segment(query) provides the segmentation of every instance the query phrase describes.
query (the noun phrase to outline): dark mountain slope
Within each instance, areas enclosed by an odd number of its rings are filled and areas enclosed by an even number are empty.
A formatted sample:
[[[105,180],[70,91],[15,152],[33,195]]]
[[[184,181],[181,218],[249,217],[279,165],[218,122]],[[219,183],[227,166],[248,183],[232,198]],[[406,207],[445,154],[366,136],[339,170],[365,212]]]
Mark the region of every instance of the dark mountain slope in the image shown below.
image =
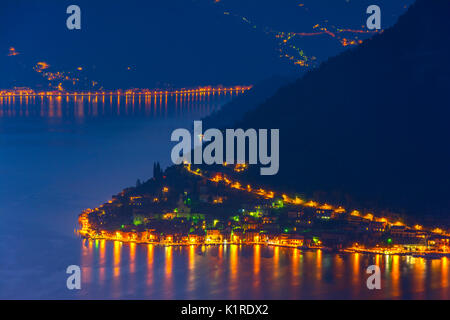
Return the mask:
[[[225,105],[218,111],[203,119],[203,128],[231,128],[234,123],[242,119],[245,113],[254,109],[259,105],[265,102],[265,100],[274,95],[279,88],[288,84],[297,78],[293,76],[273,76],[255,84],[252,89],[246,92]]]
[[[395,26],[357,48],[331,59],[293,84],[280,89],[276,94],[252,112],[248,113],[239,126],[258,128],[280,128],[280,170],[278,176],[264,177],[267,183],[281,185],[311,194],[321,192],[327,200],[373,208],[382,208],[422,215],[450,213],[450,52],[448,37],[450,33],[450,1],[440,0],[418,0],[398,22]]]

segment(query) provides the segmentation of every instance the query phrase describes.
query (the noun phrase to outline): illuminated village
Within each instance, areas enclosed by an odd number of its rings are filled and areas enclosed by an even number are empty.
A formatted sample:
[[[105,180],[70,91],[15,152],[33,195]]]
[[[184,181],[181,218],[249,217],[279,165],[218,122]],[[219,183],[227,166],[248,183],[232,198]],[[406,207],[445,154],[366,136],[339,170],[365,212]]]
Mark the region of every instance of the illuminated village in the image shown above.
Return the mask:
[[[278,30],[266,25],[258,25],[249,18],[225,6],[219,1],[215,1],[215,5],[220,5],[220,9],[223,10],[223,14],[233,18],[254,30],[258,30],[273,40],[277,43],[276,51],[277,49],[280,58],[298,67],[303,68],[316,67],[318,64],[318,58],[314,55],[305,54],[306,49],[302,48],[302,42],[298,40],[308,37],[321,38],[326,41],[336,41],[341,47],[356,46],[361,44],[368,36],[372,36],[377,33],[382,33],[384,30],[367,30],[364,24],[358,29],[354,29],[319,23],[312,26],[308,32],[302,32],[284,31]],[[302,3],[297,5],[308,11],[308,8]]]
[[[80,228],[77,233],[88,239],[102,239],[125,242],[146,243],[165,245],[221,245],[232,244],[249,245],[253,244],[290,247],[306,250],[315,250],[380,254],[411,255],[416,257],[437,258],[450,255],[450,234],[446,231],[435,227],[429,228],[419,225],[410,226],[389,217],[377,217],[372,213],[346,209],[341,207],[304,200],[297,196],[291,196],[247,184],[240,180],[240,175],[249,168],[246,164],[216,166],[214,171],[207,171],[187,164],[169,167],[164,173],[157,163],[154,167],[154,178],[142,183],[138,180],[135,187],[126,189],[98,208],[85,210],[79,217]]]
[[[5,99],[17,97],[26,99],[36,97],[44,98],[45,97],[63,97],[67,98],[72,97],[76,99],[78,97],[119,96],[143,96],[147,97],[175,95],[176,96],[197,96],[242,93],[252,88],[252,86],[242,86],[224,87],[223,85],[211,86],[202,86],[194,88],[168,88],[160,89],[136,88],[109,90],[105,90],[98,82],[91,79],[85,74],[85,68],[80,66],[64,71],[53,68],[46,61],[38,61],[33,67],[33,74],[37,75],[43,82],[32,87],[26,86],[16,86],[10,89],[0,89],[0,99]],[[10,47],[7,56],[16,56],[22,54],[13,47]],[[132,70],[132,67],[127,67],[128,71]]]

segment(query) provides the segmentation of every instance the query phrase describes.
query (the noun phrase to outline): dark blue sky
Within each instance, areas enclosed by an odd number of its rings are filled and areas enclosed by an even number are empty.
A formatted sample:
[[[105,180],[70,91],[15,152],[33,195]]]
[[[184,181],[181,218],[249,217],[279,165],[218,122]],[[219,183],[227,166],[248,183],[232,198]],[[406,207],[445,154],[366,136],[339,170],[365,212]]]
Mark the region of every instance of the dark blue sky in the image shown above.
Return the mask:
[[[276,0],[224,0],[217,2],[213,0],[202,0],[142,1],[138,0],[116,1],[44,1],[2,0],[0,7],[0,26],[1,48],[0,66],[8,72],[8,65],[19,62],[30,69],[37,61],[44,61],[50,64],[53,71],[70,70],[82,65],[86,74],[107,88],[128,87],[153,87],[168,84],[175,86],[191,86],[211,84],[251,84],[275,74],[300,73],[306,69],[293,64],[288,58],[280,58],[279,41],[274,36],[276,32],[314,32],[313,26],[319,26],[359,29],[365,24],[367,6],[371,4],[381,5],[383,27],[390,26],[413,0]],[[312,38],[300,38],[295,40],[295,46],[309,57],[314,56],[320,61],[345,49],[336,40],[326,35]],[[72,4],[80,5],[82,13],[82,31],[69,31],[66,27],[66,7]],[[14,75],[8,74],[0,80],[0,87],[8,87]],[[13,57],[6,56],[10,47],[16,48],[20,55]]]

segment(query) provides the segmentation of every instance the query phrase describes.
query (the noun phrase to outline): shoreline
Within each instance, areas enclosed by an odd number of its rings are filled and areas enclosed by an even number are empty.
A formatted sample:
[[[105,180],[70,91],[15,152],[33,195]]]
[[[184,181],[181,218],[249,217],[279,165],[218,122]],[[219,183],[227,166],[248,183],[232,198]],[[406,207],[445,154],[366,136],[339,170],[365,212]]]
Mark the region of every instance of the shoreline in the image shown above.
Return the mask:
[[[313,251],[319,250],[326,251],[331,251],[331,249],[326,247],[301,247],[293,245],[281,244],[261,242],[262,243],[252,242],[230,242],[226,241],[222,242],[208,242],[201,243],[197,242],[187,243],[169,243],[155,242],[134,240],[114,239],[102,237],[96,237],[94,238],[83,235],[80,236],[82,240],[94,241],[99,240],[124,243],[130,243],[146,245],[152,245],[164,247],[175,246],[210,246],[233,245],[257,245],[266,246],[281,247],[295,249]]]
[[[353,248],[337,249],[337,250],[326,247],[304,247],[291,245],[271,243],[259,243],[251,242],[243,243],[229,242],[197,243],[167,243],[130,240],[123,240],[104,238],[103,237],[93,238],[81,235],[82,240],[94,241],[98,240],[123,243],[127,244],[150,245],[165,247],[177,247],[200,246],[207,246],[242,245],[252,246],[257,245],[271,247],[279,247],[304,251],[319,251],[327,253],[342,254],[360,254],[373,255],[396,256],[410,256],[414,258],[435,259],[450,258],[450,253],[428,252],[388,252],[374,251],[370,249],[357,249]]]
[[[117,90],[99,91],[81,91],[77,92],[73,91],[49,91],[33,92],[24,90],[20,90],[0,89],[0,98],[17,97],[43,97],[62,96],[66,97],[89,96],[122,96],[145,95],[155,95],[157,96],[162,95],[204,94],[217,93],[240,92],[242,93],[251,89],[253,86],[236,86],[234,87],[208,87],[171,89],[131,89],[125,90],[121,89]]]

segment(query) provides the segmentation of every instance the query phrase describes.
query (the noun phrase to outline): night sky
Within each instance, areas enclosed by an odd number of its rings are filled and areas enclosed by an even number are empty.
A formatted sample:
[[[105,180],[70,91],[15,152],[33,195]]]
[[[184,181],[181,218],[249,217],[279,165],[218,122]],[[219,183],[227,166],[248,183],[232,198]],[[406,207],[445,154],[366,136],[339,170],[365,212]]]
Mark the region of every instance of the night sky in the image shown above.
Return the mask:
[[[278,51],[280,40],[274,37],[275,32],[314,32],[313,27],[317,25],[333,28],[361,29],[367,18],[365,11],[368,5],[377,4],[382,8],[382,27],[385,28],[393,24],[413,0],[296,0],[269,1],[265,0],[224,0],[220,1],[206,0],[142,1],[137,0],[117,1],[37,1],[7,0],[0,3],[0,67],[5,71],[0,82],[0,88],[7,88],[22,82],[10,66],[17,63],[30,70],[39,61],[46,61],[54,71],[75,69],[81,66],[85,75],[107,88],[144,87],[251,84],[276,74],[300,74],[307,69],[295,64]],[[295,42],[296,47],[310,57],[315,56],[317,63],[345,49],[335,38],[324,36],[299,38]],[[69,31],[66,27],[66,8],[73,3],[81,7],[82,30]],[[7,56],[9,47],[13,47],[21,54],[13,57]]]

